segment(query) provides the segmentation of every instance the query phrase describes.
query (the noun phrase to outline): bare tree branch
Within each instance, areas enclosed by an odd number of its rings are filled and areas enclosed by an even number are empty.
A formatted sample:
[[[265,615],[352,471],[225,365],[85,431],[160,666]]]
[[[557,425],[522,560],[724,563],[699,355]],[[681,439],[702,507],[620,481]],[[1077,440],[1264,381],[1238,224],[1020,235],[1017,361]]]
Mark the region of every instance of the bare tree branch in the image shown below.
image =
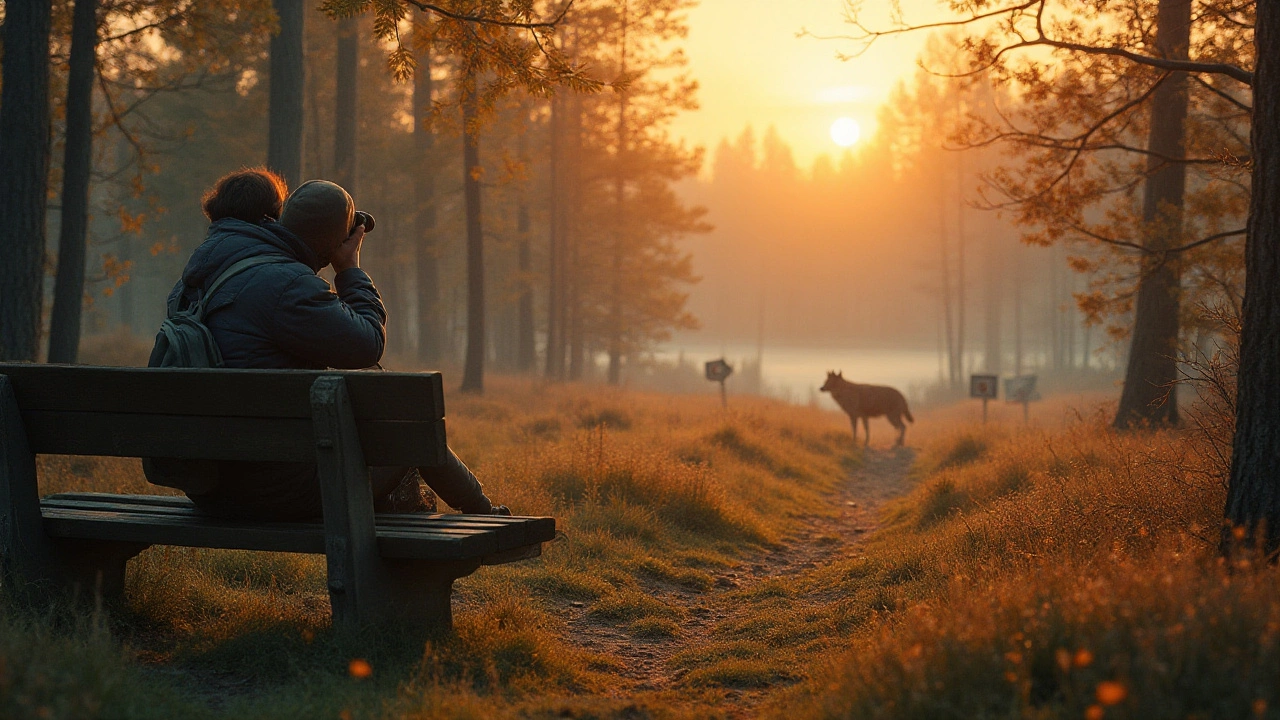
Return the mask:
[[[1217,233],[1187,244],[1171,249],[1165,252],[1173,253],[1186,251],[1225,238],[1245,235],[1248,231],[1244,228]]]
[[[1134,250],[1152,256],[1168,256],[1178,254],[1226,238],[1244,235],[1247,231],[1243,228],[1217,233],[1180,246],[1166,249],[1151,249],[1137,243],[1108,237],[1079,224],[1072,223],[1067,226],[1073,231],[1097,241],[1116,247]]]
[[[1042,37],[1032,43],[1033,44],[1085,53],[1120,57],[1136,63],[1172,72],[1203,73],[1226,76],[1248,86],[1253,86],[1253,73],[1240,67],[1226,63],[1216,63],[1169,59],[1139,54],[1119,47],[1096,47]]]
[[[185,13],[181,11],[176,11],[166,17],[134,27],[115,35],[105,37],[100,40],[100,44],[104,44],[121,40],[154,29],[158,29],[164,27],[177,20],[183,20],[185,17]]]
[[[917,25],[905,25],[885,31],[876,31],[868,29],[858,20],[856,3],[851,3],[846,13],[847,21],[862,33],[861,35],[817,35],[802,29],[798,35],[804,37],[811,37],[821,40],[850,40],[864,44],[862,48],[849,57],[857,57],[866,52],[876,40],[882,37],[909,33],[914,31],[964,26],[1010,13],[1019,13],[1037,5],[1042,4],[1043,0],[1030,0],[1030,1],[974,15],[968,18]]]
[[[1171,72],[1202,73],[1229,77],[1245,85],[1252,86],[1253,73],[1241,67],[1227,63],[1207,62],[1164,58],[1135,52],[1118,46],[1095,46],[1050,38],[1045,31],[1042,22],[1048,0],[1032,0],[952,20],[916,25],[903,24],[887,30],[872,30],[860,22],[857,17],[859,2],[849,0],[846,12],[846,20],[859,31],[854,35],[817,36],[802,30],[800,34],[826,40],[848,40],[862,44],[855,53],[840,56],[845,60],[863,55],[879,38],[925,30],[966,26],[1000,17],[1007,17],[1011,31],[1019,37],[1019,41],[1000,49],[996,54],[997,58],[1010,50],[1029,47],[1046,47],[1088,54],[1119,57],[1135,63]],[[1035,37],[1024,37],[1014,26],[1019,18],[1032,16],[1031,8],[1035,8]]]
[[[1251,105],[1246,104],[1232,95],[1216,87],[1198,75],[1191,75],[1190,78],[1198,84],[1230,103],[1246,113],[1251,113],[1252,109]]]
[[[412,5],[424,12],[430,12],[453,20],[481,24],[512,28],[533,30],[540,29],[554,29],[564,18],[573,5],[573,0],[569,0],[556,16],[552,20],[533,22],[523,22],[455,12],[432,3],[415,0],[403,0],[408,4]]]

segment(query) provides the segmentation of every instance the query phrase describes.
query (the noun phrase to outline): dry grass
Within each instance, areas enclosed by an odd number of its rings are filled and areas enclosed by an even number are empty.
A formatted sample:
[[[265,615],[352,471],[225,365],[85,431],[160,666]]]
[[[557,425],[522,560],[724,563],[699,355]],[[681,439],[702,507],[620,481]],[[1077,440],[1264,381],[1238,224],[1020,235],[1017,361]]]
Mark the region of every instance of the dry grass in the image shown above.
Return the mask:
[[[449,394],[451,444],[484,481],[491,496],[521,513],[554,515],[562,532],[540,561],[485,569],[458,583],[456,634],[427,644],[389,632],[352,641],[330,633],[322,557],[176,548],[150,548],[131,564],[127,581],[128,608],[113,615],[113,634],[125,647],[105,645],[121,672],[139,674],[136,660],[165,669],[173,684],[187,689],[190,712],[239,717],[334,716],[490,717],[518,711],[526,716],[683,717],[686,711],[664,702],[604,702],[618,666],[614,659],[576,650],[565,638],[555,608],[569,601],[585,602],[587,616],[641,639],[679,637],[686,609],[654,597],[650,588],[669,587],[696,594],[710,590],[715,575],[798,526],[801,517],[819,510],[855,457],[837,418],[777,403],[740,398],[727,414],[714,398],[679,398],[567,386],[548,387],[498,379],[483,398]],[[137,460],[50,457],[40,459],[42,491],[167,492],[144,483]],[[352,678],[347,669],[351,657],[363,657],[373,670],[369,678]],[[723,698],[713,693],[693,716],[714,715]]]
[[[1031,428],[1021,427],[1021,408],[994,406],[991,425],[974,424],[979,408],[969,404],[924,413],[907,437],[920,451],[912,474],[913,492],[884,510],[882,530],[839,561],[728,592],[741,611],[713,625],[709,635],[670,659],[676,690],[632,695],[618,690],[618,659],[575,649],[557,609],[578,602],[588,617],[640,641],[680,637],[688,609],[669,598],[712,592],[717,577],[803,526],[806,517],[829,515],[832,492],[863,456],[850,447],[846,421],[837,415],[738,397],[727,414],[713,397],[674,397],[496,379],[483,399],[449,393],[450,438],[496,499],[521,513],[555,515],[562,533],[539,561],[486,569],[460,582],[456,635],[428,643],[385,632],[353,641],[330,634],[321,557],[153,548],[130,567],[128,608],[104,626],[37,618],[0,625],[0,716],[30,717],[45,697],[86,698],[97,705],[49,705],[51,717],[128,716],[130,697],[157,692],[153,714],[227,717],[602,718],[721,717],[741,710],[726,689],[766,696],[754,713],[806,717],[1279,717],[1280,577],[1273,568],[1221,567],[1213,550],[1223,498],[1220,462],[1197,431],[1115,434],[1097,417],[1070,412],[1097,399],[1080,397],[1034,407]],[[42,489],[150,492],[133,460],[43,458]],[[34,670],[13,682],[3,672],[30,653]],[[356,656],[369,662],[369,677],[352,677],[348,663]],[[59,676],[67,656],[79,654],[83,671]]]
[[[1274,681],[1280,668],[1280,575],[1273,567],[1224,567],[1214,551],[1224,495],[1221,466],[1193,431],[1116,434],[1097,417],[1059,433],[975,427],[933,444],[919,460],[919,487],[887,513],[890,525],[873,539],[864,557],[843,562],[815,574],[800,594],[830,594],[853,627],[846,650],[829,657],[825,671],[779,700],[778,716],[931,718],[944,717],[1276,717],[1280,692]]]

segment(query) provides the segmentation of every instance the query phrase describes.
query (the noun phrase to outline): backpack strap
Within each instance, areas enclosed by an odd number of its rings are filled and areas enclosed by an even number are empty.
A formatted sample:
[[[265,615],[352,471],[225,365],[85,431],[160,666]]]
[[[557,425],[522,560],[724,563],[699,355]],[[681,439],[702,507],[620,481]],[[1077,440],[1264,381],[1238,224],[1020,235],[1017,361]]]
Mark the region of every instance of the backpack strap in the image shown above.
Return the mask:
[[[261,255],[240,260],[232,265],[219,275],[202,296],[196,305],[193,313],[198,320],[203,321],[207,302],[228,280],[246,270],[260,265],[289,263],[297,262],[291,258],[279,255]]]

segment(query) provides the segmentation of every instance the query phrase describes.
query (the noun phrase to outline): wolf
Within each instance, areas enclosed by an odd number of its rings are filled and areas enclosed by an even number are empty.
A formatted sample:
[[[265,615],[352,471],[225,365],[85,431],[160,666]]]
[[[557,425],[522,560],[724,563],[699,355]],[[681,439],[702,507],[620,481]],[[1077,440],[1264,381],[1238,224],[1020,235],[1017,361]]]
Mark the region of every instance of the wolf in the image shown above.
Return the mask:
[[[865,444],[869,445],[869,418],[883,416],[900,432],[896,444],[900,446],[904,445],[906,425],[901,421],[904,416],[908,422],[914,423],[914,419],[909,410],[904,396],[897,390],[891,387],[859,384],[845,380],[840,372],[828,372],[826,381],[819,390],[829,392],[834,400],[851,418],[854,440],[856,444],[858,420],[862,420],[865,436]]]

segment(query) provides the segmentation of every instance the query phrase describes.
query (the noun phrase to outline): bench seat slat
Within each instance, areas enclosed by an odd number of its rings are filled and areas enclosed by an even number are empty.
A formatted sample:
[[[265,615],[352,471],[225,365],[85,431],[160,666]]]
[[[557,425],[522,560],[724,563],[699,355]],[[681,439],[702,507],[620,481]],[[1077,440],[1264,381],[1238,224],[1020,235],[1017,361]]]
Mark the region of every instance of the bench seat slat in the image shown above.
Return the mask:
[[[302,523],[278,524],[253,524],[132,514],[51,509],[42,512],[45,530],[50,536],[145,543],[149,544],[317,554],[325,553],[323,528],[320,524]],[[496,538],[483,532],[407,530],[399,528],[377,528],[379,552],[383,557],[429,560],[456,560],[485,556],[499,551]]]
[[[266,527],[319,527],[320,523],[247,523],[243,521],[227,520],[196,514],[181,514],[177,512],[152,512],[100,507],[89,509],[82,507],[46,506],[40,508],[45,519],[54,518],[94,518],[109,523],[163,524],[185,523],[203,527],[208,524],[241,528]],[[389,524],[378,523],[378,527],[422,534],[421,536],[464,537],[485,533],[500,537],[492,528],[459,525],[447,523]],[[507,533],[509,544],[521,544],[525,533]]]
[[[61,506],[55,501],[42,504],[45,530],[52,537],[110,540],[155,544],[319,554],[324,552],[323,526],[318,523],[250,523],[221,520],[200,515],[192,510],[150,507],[151,511],[94,509]],[[517,532],[497,532],[482,523],[460,526],[450,521],[433,521],[432,516],[418,517],[414,523],[377,524],[376,531],[379,552],[383,557],[426,560],[458,560],[486,556],[549,540],[554,537],[554,521],[550,518],[506,518],[508,528]]]
[[[501,548],[521,546],[538,540],[526,540],[525,525],[530,524],[520,520],[501,524],[470,522],[463,519],[468,516],[448,515],[375,515],[376,528],[401,529],[422,533],[430,532],[445,535],[468,535],[478,533],[492,533]],[[153,518],[199,523],[208,520],[220,520],[200,513],[192,507],[140,505],[97,502],[93,503],[65,502],[44,500],[41,505],[43,510],[93,513],[106,519],[125,517],[139,520]]]
[[[513,517],[455,514],[397,514],[387,513],[374,516],[378,527],[429,527],[433,529],[452,528],[495,532],[501,549],[549,541],[555,538],[554,518],[545,517]],[[121,495],[102,493],[62,493],[46,496],[41,502],[43,508],[120,511],[163,514],[200,519],[209,519],[197,511],[190,500],[183,496]]]

